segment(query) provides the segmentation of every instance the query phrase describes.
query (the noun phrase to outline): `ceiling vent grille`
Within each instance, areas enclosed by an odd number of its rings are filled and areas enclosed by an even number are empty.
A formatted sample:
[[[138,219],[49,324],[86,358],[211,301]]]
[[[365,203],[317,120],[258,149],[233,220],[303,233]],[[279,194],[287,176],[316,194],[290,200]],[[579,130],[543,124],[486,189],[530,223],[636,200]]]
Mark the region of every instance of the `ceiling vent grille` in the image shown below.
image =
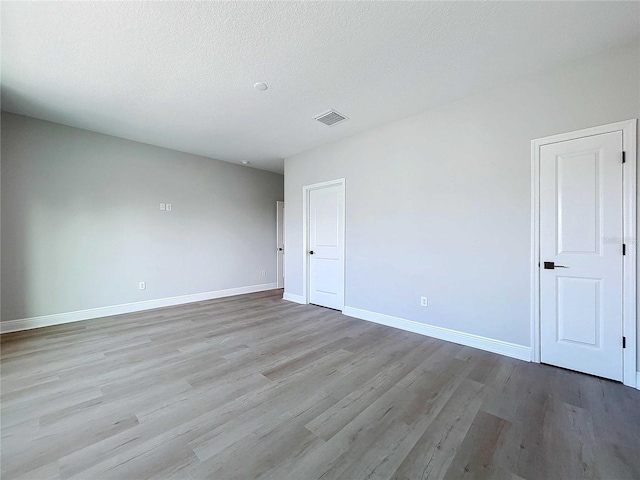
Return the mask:
[[[344,121],[349,118],[333,110],[328,111],[323,113],[315,117],[314,118],[320,122],[328,126],[332,126],[336,124]]]

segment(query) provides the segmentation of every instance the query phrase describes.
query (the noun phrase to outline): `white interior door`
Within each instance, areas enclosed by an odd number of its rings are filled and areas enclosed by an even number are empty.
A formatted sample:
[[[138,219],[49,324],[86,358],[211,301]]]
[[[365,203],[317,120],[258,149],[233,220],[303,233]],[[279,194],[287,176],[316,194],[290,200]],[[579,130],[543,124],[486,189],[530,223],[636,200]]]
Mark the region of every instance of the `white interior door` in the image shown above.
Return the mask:
[[[308,233],[309,284],[309,302],[315,304],[340,310],[344,307],[344,189],[342,185],[314,189],[309,191],[308,205],[309,210]]]
[[[276,244],[277,252],[277,266],[276,270],[277,276],[277,288],[284,288],[284,216],[284,202],[280,201],[277,201],[277,246]]]
[[[540,148],[540,317],[541,362],[616,380],[622,380],[623,370],[622,325],[623,254],[622,249],[623,223],[622,132],[618,131],[545,145]]]

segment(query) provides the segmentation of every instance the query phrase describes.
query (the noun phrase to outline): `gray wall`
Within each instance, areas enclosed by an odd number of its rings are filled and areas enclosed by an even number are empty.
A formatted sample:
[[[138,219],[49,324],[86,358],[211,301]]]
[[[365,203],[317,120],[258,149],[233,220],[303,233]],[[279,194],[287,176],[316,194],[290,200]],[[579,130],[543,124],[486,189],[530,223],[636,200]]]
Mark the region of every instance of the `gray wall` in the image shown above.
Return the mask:
[[[302,295],[302,189],[304,185],[346,177],[346,305],[526,346],[530,345],[530,277],[531,139],[640,117],[640,52],[638,42],[452,103],[377,129],[285,159],[285,183],[287,256],[285,292]],[[430,306],[421,308],[418,297],[426,294]]]
[[[1,280],[3,321],[203,292],[275,282],[276,201],[283,199],[283,175],[276,174],[3,112],[1,153],[2,263]],[[160,212],[160,202],[172,204],[172,212]],[[147,290],[138,290],[139,281],[147,281]]]

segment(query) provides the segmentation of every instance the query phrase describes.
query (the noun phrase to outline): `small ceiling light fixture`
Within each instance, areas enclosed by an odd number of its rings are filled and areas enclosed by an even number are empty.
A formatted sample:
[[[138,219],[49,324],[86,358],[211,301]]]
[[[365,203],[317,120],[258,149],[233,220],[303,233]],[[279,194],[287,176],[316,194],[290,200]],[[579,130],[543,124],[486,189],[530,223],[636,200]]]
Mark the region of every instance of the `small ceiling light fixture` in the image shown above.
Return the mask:
[[[262,82],[259,82],[254,84],[254,88],[259,91],[266,91],[268,88],[267,84]]]
[[[241,162],[243,165],[249,165],[250,163],[251,162],[245,160]]]

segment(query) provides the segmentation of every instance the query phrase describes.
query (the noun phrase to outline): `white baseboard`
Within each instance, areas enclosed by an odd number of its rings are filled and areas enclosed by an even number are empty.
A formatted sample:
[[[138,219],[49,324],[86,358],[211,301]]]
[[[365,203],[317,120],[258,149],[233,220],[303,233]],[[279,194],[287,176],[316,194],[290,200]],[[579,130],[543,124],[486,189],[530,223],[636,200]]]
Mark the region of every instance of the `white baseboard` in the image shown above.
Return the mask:
[[[531,361],[531,348],[524,346],[467,333],[435,326],[356,308],[345,306],[343,310],[343,314],[353,317],[404,330],[479,349],[526,361]]]
[[[283,295],[283,299],[289,301],[300,304],[306,304],[306,302],[304,296],[285,292]]]
[[[268,290],[276,289],[276,283],[269,283],[235,288],[184,295],[131,303],[117,305],[43,316],[12,320],[0,322],[0,333],[5,333],[63,324],[85,320],[146,310],[208,300],[225,297]]]

